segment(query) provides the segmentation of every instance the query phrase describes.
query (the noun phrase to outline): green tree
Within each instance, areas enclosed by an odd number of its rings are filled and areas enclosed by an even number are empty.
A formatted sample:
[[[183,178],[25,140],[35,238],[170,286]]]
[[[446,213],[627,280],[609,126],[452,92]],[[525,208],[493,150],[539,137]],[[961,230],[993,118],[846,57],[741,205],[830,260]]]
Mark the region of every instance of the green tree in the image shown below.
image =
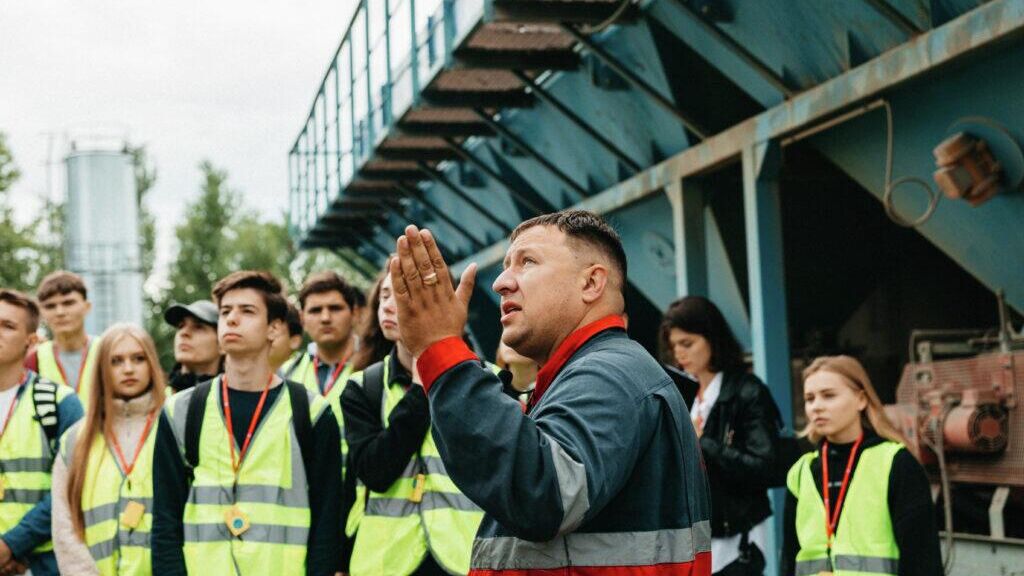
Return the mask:
[[[60,206],[47,200],[40,216],[26,223],[18,223],[10,197],[10,190],[21,174],[15,163],[5,135],[0,132],[0,254],[4,254],[4,264],[0,268],[0,286],[17,289],[31,293],[44,275],[62,264],[63,256],[60,240],[53,240],[53,235],[46,232],[55,228],[44,228],[44,224],[50,224],[54,218],[60,218]]]
[[[141,244],[141,268],[144,278],[148,279],[152,274],[155,261],[156,231],[156,220],[154,215],[150,212],[145,203],[146,196],[156,182],[157,172],[151,161],[149,160],[145,146],[129,146],[127,150],[132,159],[133,173],[136,186],[139,220],[139,229]]]

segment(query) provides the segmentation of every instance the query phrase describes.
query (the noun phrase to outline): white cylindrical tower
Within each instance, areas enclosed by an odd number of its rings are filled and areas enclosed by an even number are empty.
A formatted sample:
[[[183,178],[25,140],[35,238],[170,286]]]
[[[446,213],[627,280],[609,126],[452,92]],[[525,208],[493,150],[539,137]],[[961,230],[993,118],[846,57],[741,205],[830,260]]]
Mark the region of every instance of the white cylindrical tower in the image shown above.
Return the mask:
[[[91,334],[98,334],[116,322],[130,322],[142,325],[143,302],[138,201],[131,157],[123,143],[118,147],[92,145],[86,148],[73,144],[65,161],[67,172],[67,202],[65,208],[66,227],[64,231],[66,263],[68,269],[81,275],[86,283],[93,308],[86,321],[86,331]]]

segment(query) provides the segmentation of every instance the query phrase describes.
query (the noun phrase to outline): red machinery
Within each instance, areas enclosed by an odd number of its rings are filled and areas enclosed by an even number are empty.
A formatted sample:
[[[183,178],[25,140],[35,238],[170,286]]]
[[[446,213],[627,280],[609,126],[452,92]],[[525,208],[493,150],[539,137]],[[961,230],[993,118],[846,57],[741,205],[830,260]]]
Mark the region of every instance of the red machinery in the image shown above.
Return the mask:
[[[979,488],[991,494],[988,512],[989,526],[988,537],[1005,538],[1007,525],[1015,526],[1017,522],[1005,508],[1011,489],[1019,492],[1024,486],[1024,412],[1016,401],[1017,387],[1024,389],[1024,336],[1014,333],[1008,320],[1005,305],[1000,297],[1000,329],[991,331],[915,331],[911,337],[911,363],[905,367],[897,391],[897,404],[887,406],[888,414],[909,440],[908,447],[924,465],[935,482],[943,488],[947,530],[952,526],[950,499],[957,494],[949,486]]]

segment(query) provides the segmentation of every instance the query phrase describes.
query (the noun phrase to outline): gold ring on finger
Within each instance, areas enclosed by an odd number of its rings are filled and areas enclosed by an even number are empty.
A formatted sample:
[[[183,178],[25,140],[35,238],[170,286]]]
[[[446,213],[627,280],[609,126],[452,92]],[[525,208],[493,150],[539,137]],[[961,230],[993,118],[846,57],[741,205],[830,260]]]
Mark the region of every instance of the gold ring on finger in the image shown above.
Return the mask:
[[[436,285],[438,282],[437,274],[435,272],[431,272],[431,273],[423,276],[423,281],[424,285],[431,286]]]

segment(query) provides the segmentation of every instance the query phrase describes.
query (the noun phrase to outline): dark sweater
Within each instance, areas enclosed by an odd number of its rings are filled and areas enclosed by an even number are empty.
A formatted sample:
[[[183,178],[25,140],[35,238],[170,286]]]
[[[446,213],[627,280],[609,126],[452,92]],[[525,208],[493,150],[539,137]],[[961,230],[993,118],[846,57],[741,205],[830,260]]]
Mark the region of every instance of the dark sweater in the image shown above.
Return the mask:
[[[906,449],[900,449],[894,458],[889,480],[887,504],[897,545],[900,551],[899,576],[941,576],[943,571],[934,506],[931,496],[929,480],[920,464]],[[788,489],[784,520],[784,533],[780,573],[787,576],[793,575],[795,571],[795,560],[799,547],[796,531],[796,512],[797,500]],[[839,445],[830,444],[828,458],[831,502],[837,501],[852,443]],[[864,450],[885,440],[870,431],[866,431],[863,443],[854,459],[854,471]],[[817,458],[811,465],[811,471],[818,493],[822,494],[821,477],[821,459]]]
[[[339,543],[342,533],[339,519],[341,515],[340,440],[338,425],[329,407],[313,427],[313,453],[317,455],[307,472],[311,520],[306,562],[306,574],[311,575],[332,575],[341,569]],[[187,574],[182,546],[184,542],[182,518],[190,489],[188,473],[166,414],[162,412],[155,442],[153,479],[154,485],[154,503],[152,537],[152,573],[168,576]],[[233,431],[238,446],[242,445],[261,393],[228,389]],[[260,420],[264,418],[284,386],[276,386],[270,390]],[[251,442],[258,442],[257,434]]]
[[[371,399],[367,397],[364,387],[350,382],[343,391],[342,402],[346,437],[349,449],[349,469],[373,492],[385,492],[397,480],[421,447],[430,426],[430,413],[426,395],[421,387],[413,384],[408,372],[397,360],[394,352],[384,360],[389,363],[388,368],[390,383],[401,385],[407,392],[388,416],[389,425],[385,428],[381,419],[381,399]]]

